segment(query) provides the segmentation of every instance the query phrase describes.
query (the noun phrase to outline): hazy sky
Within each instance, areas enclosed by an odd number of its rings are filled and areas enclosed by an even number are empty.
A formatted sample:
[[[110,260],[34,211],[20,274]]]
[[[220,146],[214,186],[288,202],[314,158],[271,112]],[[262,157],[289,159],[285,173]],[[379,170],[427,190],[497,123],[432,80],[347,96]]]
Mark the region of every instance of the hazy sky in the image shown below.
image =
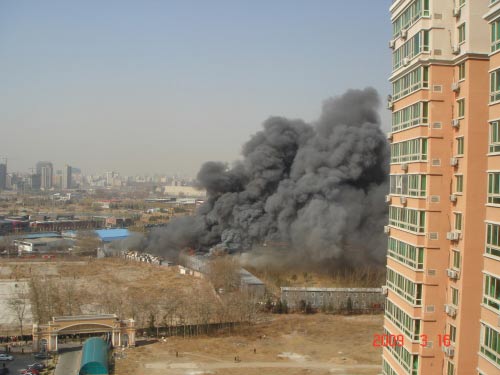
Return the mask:
[[[123,174],[182,173],[194,176],[203,162],[209,160],[233,161],[238,158],[243,143],[258,130],[267,116],[276,115],[313,121],[319,115],[323,100],[351,88],[376,87],[384,102],[390,88],[387,78],[390,72],[390,25],[388,8],[393,0],[307,0],[187,1],[119,0],[44,1],[2,0],[0,7],[0,157],[9,157],[9,170],[25,172],[39,160],[51,160],[57,170],[66,163],[82,168],[83,173],[97,173],[115,169]],[[383,105],[380,110],[385,129],[389,128],[389,113]]]

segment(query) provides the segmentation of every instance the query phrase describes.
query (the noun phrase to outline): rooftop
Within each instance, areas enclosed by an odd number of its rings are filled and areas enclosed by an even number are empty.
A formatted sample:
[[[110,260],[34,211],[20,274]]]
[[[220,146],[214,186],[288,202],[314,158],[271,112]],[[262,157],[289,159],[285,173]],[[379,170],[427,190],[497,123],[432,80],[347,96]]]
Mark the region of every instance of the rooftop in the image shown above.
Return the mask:
[[[128,238],[130,236],[130,232],[126,229],[104,229],[100,230],[96,230],[95,233],[99,236],[102,241],[107,242],[113,241],[116,240]]]

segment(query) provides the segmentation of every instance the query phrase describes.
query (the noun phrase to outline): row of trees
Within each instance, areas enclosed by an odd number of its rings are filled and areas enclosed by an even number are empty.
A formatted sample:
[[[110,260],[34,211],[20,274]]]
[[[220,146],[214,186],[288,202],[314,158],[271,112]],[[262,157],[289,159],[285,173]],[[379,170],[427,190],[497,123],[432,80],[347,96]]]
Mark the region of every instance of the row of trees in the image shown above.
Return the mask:
[[[206,334],[215,328],[230,327],[243,323],[251,323],[255,321],[259,305],[257,298],[245,289],[241,289],[237,264],[225,259],[211,265],[209,276],[210,282],[204,279],[196,280],[188,287],[184,285],[153,286],[146,290],[144,286],[132,284],[118,285],[114,282],[97,289],[90,290],[77,279],[62,279],[55,277],[30,278],[25,300],[30,302],[34,321],[43,324],[47,322],[54,316],[88,313],[114,313],[123,318],[133,318],[136,322],[136,326],[148,329],[153,334],[161,332],[168,335],[193,335]],[[218,294],[214,287],[223,293]]]

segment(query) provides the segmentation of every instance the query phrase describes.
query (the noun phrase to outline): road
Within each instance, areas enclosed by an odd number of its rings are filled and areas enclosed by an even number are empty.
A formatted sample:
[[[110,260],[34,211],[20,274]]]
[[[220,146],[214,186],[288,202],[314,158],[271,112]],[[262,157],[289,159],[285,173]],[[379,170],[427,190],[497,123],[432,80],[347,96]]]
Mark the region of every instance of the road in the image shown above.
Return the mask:
[[[58,361],[55,372],[55,375],[74,375],[78,374],[81,357],[81,351],[78,347],[78,349],[70,350],[64,352],[59,355]]]
[[[28,365],[37,362],[37,361],[31,354],[9,353],[13,355],[14,359],[13,361],[2,361],[0,362],[0,366],[3,366],[2,363],[5,363],[6,367],[10,370],[9,374],[18,374],[19,370],[27,368]]]

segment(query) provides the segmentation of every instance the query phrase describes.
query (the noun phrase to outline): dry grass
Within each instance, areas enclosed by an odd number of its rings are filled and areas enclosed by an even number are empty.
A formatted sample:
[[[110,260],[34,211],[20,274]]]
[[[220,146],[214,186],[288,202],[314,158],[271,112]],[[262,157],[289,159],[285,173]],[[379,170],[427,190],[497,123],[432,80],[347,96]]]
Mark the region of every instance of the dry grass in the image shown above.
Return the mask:
[[[316,315],[266,315],[260,323],[239,329],[235,332],[217,337],[202,337],[186,339],[178,338],[169,338],[164,342],[159,342],[128,350],[126,359],[117,360],[115,375],[136,374],[149,374],[153,375],[165,373],[178,374],[186,374],[190,372],[175,370],[159,370],[147,368],[147,364],[162,363],[196,363],[201,371],[205,364],[232,363],[237,355],[247,367],[241,368],[211,370],[218,374],[236,374],[241,375],[262,374],[324,374],[329,372],[323,369],[307,368],[307,364],[317,364],[322,363],[333,368],[337,365],[380,365],[381,350],[372,346],[373,334],[382,332],[383,316],[337,316],[318,314]],[[297,362],[304,358],[304,367],[299,369],[287,368],[259,369],[251,368],[251,363],[275,363],[294,362],[294,355]],[[379,370],[357,369],[353,372],[344,372],[351,374],[377,374]],[[291,353],[291,359],[283,357],[283,353]],[[176,351],[181,354],[176,358]]]

